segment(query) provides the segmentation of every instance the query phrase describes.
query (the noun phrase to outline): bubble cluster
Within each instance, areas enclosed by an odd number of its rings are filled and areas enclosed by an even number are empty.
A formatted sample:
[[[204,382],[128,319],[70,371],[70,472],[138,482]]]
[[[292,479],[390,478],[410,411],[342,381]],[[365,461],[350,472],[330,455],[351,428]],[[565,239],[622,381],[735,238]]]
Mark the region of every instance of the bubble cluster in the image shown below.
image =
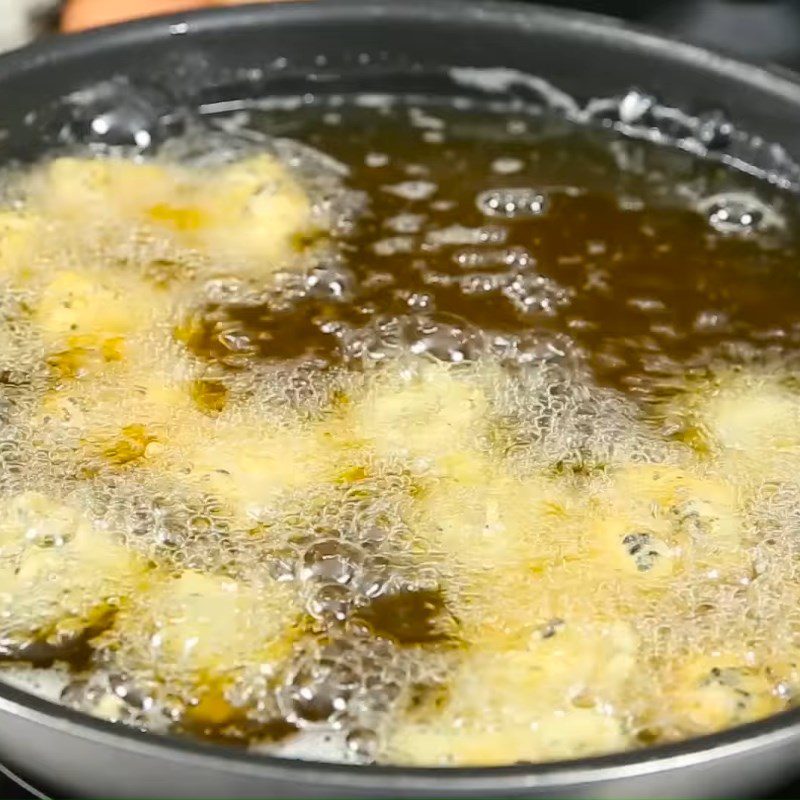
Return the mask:
[[[782,229],[785,223],[776,211],[753,194],[741,192],[730,192],[705,198],[698,205],[700,212],[707,215],[710,225],[718,232],[728,235],[748,235]]]
[[[546,212],[547,200],[545,195],[533,189],[527,188],[508,188],[506,189],[492,189],[482,193],[476,198],[476,203],[479,210],[488,217],[495,217],[513,220],[539,216]]]
[[[402,357],[409,354],[427,357],[448,363],[456,364],[475,360],[484,349],[484,341],[481,332],[472,326],[449,315],[434,317],[422,313],[403,317],[387,317],[377,319],[371,327],[352,331],[345,339],[345,350],[348,360],[359,359],[368,362],[380,362],[393,357]]]

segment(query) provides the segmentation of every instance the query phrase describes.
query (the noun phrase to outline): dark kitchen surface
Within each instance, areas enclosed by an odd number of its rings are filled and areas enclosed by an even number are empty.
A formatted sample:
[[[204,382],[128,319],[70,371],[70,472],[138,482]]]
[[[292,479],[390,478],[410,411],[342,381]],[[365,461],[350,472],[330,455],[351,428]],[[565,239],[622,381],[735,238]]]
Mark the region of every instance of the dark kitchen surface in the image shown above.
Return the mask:
[[[0,800],[45,800],[56,795],[44,792],[38,788],[29,784],[19,776],[16,776],[4,767],[0,766]]]
[[[550,5],[581,9],[618,17],[661,30],[679,38],[740,55],[747,60],[780,64],[800,71],[800,0],[580,0],[566,1],[550,0]],[[0,767],[0,800],[29,800],[33,798],[58,797],[57,791],[19,785]],[[800,797],[800,781],[768,796],[774,800]],[[50,784],[57,786],[57,776],[53,776]]]

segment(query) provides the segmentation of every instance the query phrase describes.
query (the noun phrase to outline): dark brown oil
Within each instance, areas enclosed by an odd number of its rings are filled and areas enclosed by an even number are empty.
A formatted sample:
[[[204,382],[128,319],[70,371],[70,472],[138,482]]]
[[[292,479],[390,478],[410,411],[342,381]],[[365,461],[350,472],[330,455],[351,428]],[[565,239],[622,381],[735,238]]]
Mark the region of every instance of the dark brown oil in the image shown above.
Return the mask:
[[[280,308],[207,307],[182,334],[192,351],[224,364],[230,353],[219,333],[233,330],[237,347],[257,358],[311,357],[337,361],[341,353],[341,332],[385,316],[423,313],[435,319],[458,319],[492,335],[531,332],[569,336],[602,383],[648,396],[660,383],[715,358],[737,358],[752,351],[786,353],[799,343],[796,217],[790,202],[778,192],[745,176],[678,151],[625,139],[606,131],[583,129],[548,117],[522,119],[499,113],[427,109],[438,121],[433,128],[401,103],[378,110],[347,107],[341,112],[315,106],[290,112],[253,112],[251,124],[268,133],[302,140],[341,161],[349,170],[348,185],[367,193],[369,209],[343,244],[345,266],[355,274],[355,293],[338,301],[306,299]],[[697,207],[703,198],[729,191],[751,193],[779,211],[786,225],[782,231],[719,232]],[[523,253],[512,268],[523,278],[543,277],[565,295],[563,302],[524,313],[497,290],[475,291],[451,284],[454,277],[466,284],[510,269],[497,251]],[[535,217],[512,219],[486,217],[477,206],[475,197],[489,189],[527,187],[543,193],[546,211]],[[488,229],[487,240],[473,245],[437,243],[437,232],[454,225]],[[419,179],[435,186],[428,198],[399,197],[391,187]],[[416,229],[405,234],[398,217],[416,215]],[[386,242],[399,237],[406,240],[400,247]],[[514,172],[497,168],[514,162]]]
[[[446,606],[445,598],[441,590],[418,589],[401,591],[376,597],[364,608],[358,612],[356,619],[368,625],[374,635],[389,638],[404,646],[451,643],[456,637],[456,623]]]

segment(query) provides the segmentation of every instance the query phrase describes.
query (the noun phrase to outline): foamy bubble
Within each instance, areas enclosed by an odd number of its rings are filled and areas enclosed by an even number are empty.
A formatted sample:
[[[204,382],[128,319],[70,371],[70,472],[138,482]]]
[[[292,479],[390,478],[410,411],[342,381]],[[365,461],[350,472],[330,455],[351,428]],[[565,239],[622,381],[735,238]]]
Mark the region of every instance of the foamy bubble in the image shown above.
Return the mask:
[[[507,231],[503,227],[490,225],[474,228],[470,228],[459,225],[454,225],[442,229],[427,231],[426,240],[428,244],[436,246],[489,244],[502,244],[507,239]]]
[[[503,293],[522,314],[540,313],[551,315],[555,314],[560,307],[568,305],[572,295],[571,291],[562,287],[555,281],[545,276],[533,273],[520,273],[513,276],[503,289]]]
[[[405,355],[426,356],[441,361],[455,364],[475,360],[484,349],[484,341],[480,332],[472,326],[448,316],[444,318],[430,317],[423,315],[381,318],[368,328],[350,332],[345,338],[345,351],[349,359],[364,359],[370,362],[380,362],[390,358],[398,358]]]
[[[504,175],[517,173],[524,168],[524,162],[520,159],[509,157],[497,158],[492,164],[492,170],[498,174]]]
[[[421,201],[426,200],[436,193],[438,188],[436,184],[430,181],[422,180],[410,180],[383,187],[384,191],[410,201]]]
[[[698,204],[698,212],[706,216],[712,228],[720,233],[728,235],[747,235],[784,229],[785,221],[775,210],[753,194],[742,192],[728,192],[701,199]]]
[[[516,220],[534,218],[540,216],[546,212],[547,204],[547,196],[533,188],[515,187],[516,188],[491,189],[481,193],[476,199],[476,204],[479,210],[487,216]]]
[[[463,269],[468,270],[474,269],[478,270],[495,267],[502,267],[513,270],[523,270],[535,265],[535,259],[526,247],[516,246],[514,247],[502,248],[460,249],[453,254],[453,259],[456,264]]]

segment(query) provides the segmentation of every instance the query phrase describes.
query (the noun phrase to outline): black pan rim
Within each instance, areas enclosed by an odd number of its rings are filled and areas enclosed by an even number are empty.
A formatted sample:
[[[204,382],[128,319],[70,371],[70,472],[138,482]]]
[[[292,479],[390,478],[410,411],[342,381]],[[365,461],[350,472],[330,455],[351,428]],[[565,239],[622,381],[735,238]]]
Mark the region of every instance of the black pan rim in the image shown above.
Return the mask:
[[[788,710],[764,719],[673,744],[586,758],[504,766],[472,767],[413,767],[382,765],[352,765],[266,755],[167,735],[153,734],[100,719],[41,698],[0,681],[0,710],[34,723],[59,729],[73,736],[151,755],[211,765],[222,771],[251,774],[266,779],[278,776],[311,786],[325,785],[337,789],[435,791],[445,785],[452,792],[509,791],[599,782],[671,771],[699,762],[708,763],[747,751],[765,749],[796,737],[800,731],[800,708]],[[155,17],[45,41],[0,56],[0,82],[16,74],[80,58],[88,51],[112,50],[123,45],[168,40],[174,36],[197,36],[225,28],[279,23],[283,21],[313,25],[332,19],[412,17],[418,21],[440,21],[454,14],[487,25],[520,25],[569,32],[577,36],[605,40],[621,49],[667,55],[671,61],[724,75],[800,107],[800,76],[780,67],[765,67],[651,32],[640,27],[597,14],[516,4],[507,0],[359,0],[330,0],[323,4],[304,1],[221,8]]]

